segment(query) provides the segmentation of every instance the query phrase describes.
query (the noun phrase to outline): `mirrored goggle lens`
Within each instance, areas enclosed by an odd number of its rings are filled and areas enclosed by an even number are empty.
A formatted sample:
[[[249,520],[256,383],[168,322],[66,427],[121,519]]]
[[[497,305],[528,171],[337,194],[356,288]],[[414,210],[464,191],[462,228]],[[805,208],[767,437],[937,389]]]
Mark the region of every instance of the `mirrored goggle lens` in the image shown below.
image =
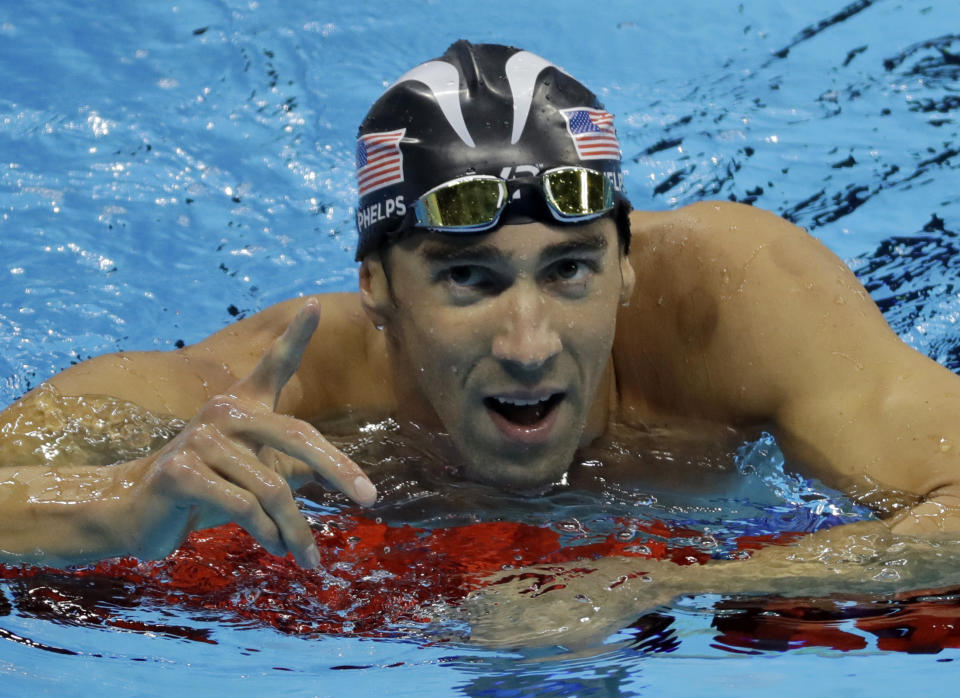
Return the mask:
[[[507,190],[505,182],[496,177],[478,176],[445,184],[423,195],[414,206],[418,226],[451,230],[466,230],[489,227],[497,221],[506,203]]]
[[[601,172],[580,168],[561,168],[545,172],[542,176],[544,192],[548,203],[559,218],[569,220],[594,217],[612,210],[614,205],[612,184]]]

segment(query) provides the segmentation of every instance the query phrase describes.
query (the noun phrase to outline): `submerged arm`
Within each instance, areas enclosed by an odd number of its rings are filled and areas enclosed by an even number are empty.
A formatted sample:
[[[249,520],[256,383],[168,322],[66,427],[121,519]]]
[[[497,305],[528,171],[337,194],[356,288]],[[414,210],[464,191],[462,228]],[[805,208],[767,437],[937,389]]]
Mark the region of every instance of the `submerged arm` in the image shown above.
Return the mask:
[[[761,596],[807,598],[887,596],[901,592],[956,587],[960,582],[960,541],[942,538],[895,536],[883,522],[865,522],[840,526],[811,535],[789,546],[770,545],[741,560],[713,560],[703,564],[680,565],[668,560],[610,557],[557,565],[543,565],[507,571],[489,579],[487,585],[472,594],[463,607],[474,642],[498,647],[563,646],[569,649],[596,647],[612,634],[643,615],[680,597],[708,594],[742,597]]]

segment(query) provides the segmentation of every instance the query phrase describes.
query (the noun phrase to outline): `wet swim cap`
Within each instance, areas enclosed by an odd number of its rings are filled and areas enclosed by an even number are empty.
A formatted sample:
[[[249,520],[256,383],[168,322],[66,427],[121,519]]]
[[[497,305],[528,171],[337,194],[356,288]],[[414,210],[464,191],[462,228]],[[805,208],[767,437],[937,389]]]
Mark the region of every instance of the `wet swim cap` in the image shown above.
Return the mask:
[[[552,167],[576,165],[600,171],[614,184],[615,211],[621,236],[629,240],[628,203],[623,192],[619,145],[613,125],[613,116],[604,110],[594,94],[566,72],[537,55],[513,47],[491,44],[474,44],[462,40],[453,44],[441,58],[418,65],[399,79],[375,103],[360,126],[357,148],[359,260],[382,244],[401,224],[407,211],[421,195],[436,186],[468,174],[493,175],[507,180],[537,174]]]

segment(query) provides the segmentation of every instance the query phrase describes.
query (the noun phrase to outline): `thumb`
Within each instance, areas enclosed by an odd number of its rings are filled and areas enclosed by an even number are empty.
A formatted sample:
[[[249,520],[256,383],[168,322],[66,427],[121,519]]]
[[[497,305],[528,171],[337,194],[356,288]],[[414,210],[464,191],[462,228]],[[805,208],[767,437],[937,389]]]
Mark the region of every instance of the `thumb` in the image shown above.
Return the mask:
[[[304,352],[318,324],[320,315],[320,305],[314,300],[309,300],[300,309],[281,336],[274,341],[248,376],[237,384],[236,391],[239,397],[253,398],[273,409],[276,405],[280,392],[298,368]]]

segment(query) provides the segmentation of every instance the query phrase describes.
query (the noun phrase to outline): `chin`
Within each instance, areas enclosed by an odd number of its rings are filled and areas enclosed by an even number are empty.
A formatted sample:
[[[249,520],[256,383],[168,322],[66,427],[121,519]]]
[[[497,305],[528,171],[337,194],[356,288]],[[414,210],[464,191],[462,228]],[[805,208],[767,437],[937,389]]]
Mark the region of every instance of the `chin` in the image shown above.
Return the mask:
[[[545,462],[535,459],[521,463],[505,461],[501,458],[491,457],[485,460],[476,461],[472,459],[461,471],[462,477],[506,491],[529,496],[541,495],[562,481],[568,470],[573,457],[572,451]]]

